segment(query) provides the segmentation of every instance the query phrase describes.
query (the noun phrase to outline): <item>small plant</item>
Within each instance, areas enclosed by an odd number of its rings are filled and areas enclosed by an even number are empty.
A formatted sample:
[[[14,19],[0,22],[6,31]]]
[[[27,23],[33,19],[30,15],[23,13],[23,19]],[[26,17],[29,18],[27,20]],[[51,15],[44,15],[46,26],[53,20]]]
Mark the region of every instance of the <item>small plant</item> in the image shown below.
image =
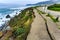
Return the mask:
[[[34,16],[35,16],[33,12],[33,8],[28,8],[23,10],[22,10],[20,14],[17,16],[16,16],[10,20],[9,25],[11,26],[13,33],[13,35],[14,39],[19,40],[25,40],[27,35],[28,35],[28,34],[30,30],[30,27],[32,26],[30,26],[33,20]]]
[[[24,28],[17,28],[14,32],[15,37],[19,35],[20,35],[25,32]]]
[[[55,4],[50,6],[47,8],[50,10],[56,11],[60,11],[60,4]]]
[[[53,16],[49,14],[45,15],[49,17],[55,22],[59,22],[58,18],[60,17],[54,18]]]
[[[46,16],[50,17],[48,16],[50,16],[49,12]]]
[[[60,18],[58,17],[57,16],[56,21],[60,21],[58,19]]]

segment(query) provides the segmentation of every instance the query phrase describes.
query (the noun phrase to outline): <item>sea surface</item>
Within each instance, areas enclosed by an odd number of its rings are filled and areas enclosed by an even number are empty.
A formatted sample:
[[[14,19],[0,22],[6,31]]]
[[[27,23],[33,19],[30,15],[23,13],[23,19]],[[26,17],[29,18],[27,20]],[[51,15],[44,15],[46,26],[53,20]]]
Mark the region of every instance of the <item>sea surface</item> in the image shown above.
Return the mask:
[[[15,7],[17,8],[13,7],[9,8],[10,7],[6,8],[1,8],[0,6],[0,27],[4,24],[5,24],[6,21],[10,20],[10,18],[6,18],[7,15],[11,15],[9,16],[13,17],[17,14],[15,13],[18,13],[22,10],[31,6],[23,6],[21,7]]]
[[[0,18],[3,17],[3,16],[11,13],[18,10],[19,9],[14,9],[4,8],[0,8]]]

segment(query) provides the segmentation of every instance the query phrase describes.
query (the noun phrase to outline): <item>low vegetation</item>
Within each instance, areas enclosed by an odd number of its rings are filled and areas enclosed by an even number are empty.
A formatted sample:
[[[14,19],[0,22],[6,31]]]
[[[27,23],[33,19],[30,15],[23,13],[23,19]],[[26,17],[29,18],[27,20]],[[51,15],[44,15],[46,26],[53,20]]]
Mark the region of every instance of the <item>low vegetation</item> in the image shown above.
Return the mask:
[[[48,7],[49,10],[60,11],[60,4],[55,4]]]
[[[3,40],[9,40],[10,36],[11,38],[12,36],[13,40],[26,40],[28,34],[30,30],[31,24],[33,21],[33,20],[35,17],[33,10],[33,8],[29,8],[22,10],[20,14],[17,16],[16,16],[9,21],[9,25],[11,28],[11,32],[13,33],[9,36],[4,38],[7,38],[5,39]],[[8,33],[10,34],[9,31]],[[6,34],[6,36],[7,36],[7,35]]]
[[[52,22],[59,22],[58,17],[56,18],[53,16],[49,14],[45,15],[49,17],[54,21]]]
[[[55,17],[49,14],[46,15],[46,16],[51,18],[53,21],[54,22],[59,22],[59,19],[58,21],[59,17],[55,18]],[[42,14],[47,14],[41,11],[36,8],[37,12],[41,15]],[[46,21],[45,17],[44,20]]]

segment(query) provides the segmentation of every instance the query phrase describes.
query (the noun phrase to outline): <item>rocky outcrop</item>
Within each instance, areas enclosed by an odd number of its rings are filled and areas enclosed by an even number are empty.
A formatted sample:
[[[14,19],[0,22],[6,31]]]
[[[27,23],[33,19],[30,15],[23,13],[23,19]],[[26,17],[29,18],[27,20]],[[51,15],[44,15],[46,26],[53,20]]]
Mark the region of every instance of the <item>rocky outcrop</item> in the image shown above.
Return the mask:
[[[9,14],[5,17],[7,18],[11,18]]]

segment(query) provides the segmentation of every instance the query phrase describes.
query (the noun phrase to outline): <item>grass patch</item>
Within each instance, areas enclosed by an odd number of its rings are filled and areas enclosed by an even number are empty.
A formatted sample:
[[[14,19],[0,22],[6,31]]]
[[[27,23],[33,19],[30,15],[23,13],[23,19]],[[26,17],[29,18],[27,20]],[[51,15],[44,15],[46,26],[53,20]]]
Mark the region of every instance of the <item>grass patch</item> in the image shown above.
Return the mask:
[[[33,8],[28,8],[23,10],[22,10],[20,14],[17,16],[16,16],[9,21],[9,26],[11,27],[12,31],[13,35],[12,33],[13,36],[11,36],[15,39],[13,40],[26,40],[26,38],[30,30],[31,24],[32,23],[35,16],[33,10]]]
[[[53,18],[55,17],[49,14],[45,15],[49,17],[54,21],[52,22],[59,22],[58,18]]]
[[[60,4],[55,4],[50,6],[47,8],[50,10],[56,11],[60,11]]]
[[[52,22],[59,22],[58,17],[57,18],[53,18],[55,17],[49,14],[45,15],[49,17],[54,21]],[[41,11],[36,8],[37,12],[41,15],[42,14],[47,14]],[[46,21],[45,22],[47,21],[44,17],[42,18]]]

